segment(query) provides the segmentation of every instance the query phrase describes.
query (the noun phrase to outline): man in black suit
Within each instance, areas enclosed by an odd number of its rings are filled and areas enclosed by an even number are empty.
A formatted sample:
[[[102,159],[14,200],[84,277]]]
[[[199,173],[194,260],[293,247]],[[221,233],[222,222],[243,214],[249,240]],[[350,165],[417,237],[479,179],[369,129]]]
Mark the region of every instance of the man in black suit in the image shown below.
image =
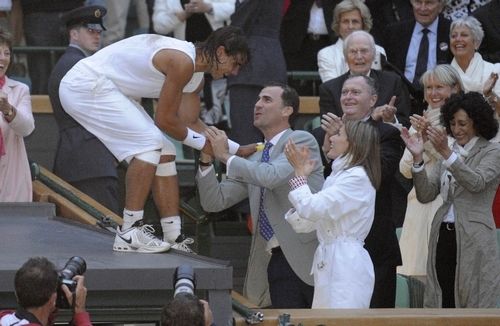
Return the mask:
[[[500,63],[500,0],[492,0],[490,3],[476,10],[473,14],[481,23],[485,35],[481,44],[479,50],[484,60],[493,63]]]
[[[340,99],[342,86],[345,80],[351,75],[368,75],[374,79],[378,85],[383,85],[379,91],[372,116],[377,120],[382,120],[389,123],[399,123],[405,126],[409,125],[410,102],[408,90],[399,76],[392,72],[375,70],[371,69],[372,64],[375,57],[375,45],[373,37],[368,33],[364,31],[355,31],[345,39],[345,49],[344,54],[349,68],[348,72],[338,77],[323,83],[319,88],[320,101],[319,102],[321,115],[331,112],[338,116],[343,116]],[[393,96],[397,98],[389,105]]]
[[[350,76],[346,78],[340,91],[340,97],[343,119],[350,120],[369,120],[377,127],[380,137],[382,176],[382,182],[376,194],[375,211],[375,217],[370,232],[365,240],[365,247],[369,253],[374,265],[375,275],[375,284],[370,306],[372,308],[394,308],[396,291],[396,267],[402,263],[395,227],[391,214],[391,189],[394,182],[394,175],[398,169],[404,146],[399,135],[399,130],[390,124],[380,121],[373,120],[371,116],[378,98],[376,83],[374,79],[363,74]],[[341,118],[330,113],[323,118],[331,121],[338,126],[342,123]],[[336,132],[329,130],[328,136]]]
[[[59,84],[64,75],[80,60],[94,53],[99,49],[101,40],[101,32],[105,29],[102,23],[102,18],[106,13],[106,8],[99,6],[89,6],[74,9],[63,16],[68,32],[70,44],[55,66],[49,78],[49,95],[59,130],[59,140],[54,165],[54,173],[114,212],[120,214],[118,177],[116,168],[117,164],[116,160],[106,147],[92,134],[83,127],[64,111],[59,99]]]
[[[411,0],[414,19],[399,22],[388,26],[385,30],[381,43],[386,51],[388,61],[394,66],[396,70],[408,80],[414,86],[410,90],[412,95],[416,100],[418,106],[414,108],[412,113],[422,114],[423,92],[419,80],[423,72],[434,67],[438,64],[445,64],[450,63],[452,59],[452,55],[449,48],[449,31],[451,22],[445,18],[440,14],[445,6],[447,0]],[[420,46],[421,46],[423,37],[427,37],[427,45],[422,47],[423,61],[421,64],[422,69],[417,69]]]

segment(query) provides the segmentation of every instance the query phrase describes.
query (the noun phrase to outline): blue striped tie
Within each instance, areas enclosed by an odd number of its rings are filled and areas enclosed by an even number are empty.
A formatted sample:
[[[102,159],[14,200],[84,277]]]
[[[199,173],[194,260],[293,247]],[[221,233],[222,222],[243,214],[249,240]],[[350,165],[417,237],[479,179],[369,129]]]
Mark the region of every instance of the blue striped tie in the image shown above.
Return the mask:
[[[269,241],[274,234],[274,232],[270,224],[267,216],[265,212],[264,203],[264,196],[265,188],[261,187],[260,192],[259,218],[259,229],[260,233],[265,240]],[[266,142],[262,155],[261,162],[269,162],[269,150],[274,145],[270,142]]]

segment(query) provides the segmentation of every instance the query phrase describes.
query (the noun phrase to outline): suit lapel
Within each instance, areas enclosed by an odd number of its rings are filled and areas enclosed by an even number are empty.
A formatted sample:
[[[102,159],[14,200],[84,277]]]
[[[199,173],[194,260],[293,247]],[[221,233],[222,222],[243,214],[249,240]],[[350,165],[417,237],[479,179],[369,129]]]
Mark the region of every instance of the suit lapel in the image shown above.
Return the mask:
[[[280,155],[283,150],[282,150],[289,138],[290,133],[292,133],[292,131],[291,129],[287,129],[284,134],[280,137],[279,141],[274,145],[270,155],[270,160],[274,159]]]
[[[410,45],[413,32],[416,22],[417,21],[411,21],[413,22],[404,25],[405,27],[402,32],[402,34],[401,39],[405,41],[402,45],[402,49],[401,53],[403,54],[401,59],[406,65],[406,56]],[[403,67],[405,66],[404,64]]]
[[[476,143],[473,147],[469,152],[467,156],[464,160],[464,164],[465,164],[471,168],[475,168],[479,162],[476,160],[476,156],[480,153],[483,148],[489,144],[489,142],[483,138],[479,138]],[[456,188],[454,192],[454,196],[458,195],[460,193],[465,189],[457,183]]]
[[[436,56],[436,63],[439,64],[449,63],[451,58],[449,46],[449,24],[447,24],[448,21],[443,17],[445,16],[440,15],[439,18],[437,32]]]

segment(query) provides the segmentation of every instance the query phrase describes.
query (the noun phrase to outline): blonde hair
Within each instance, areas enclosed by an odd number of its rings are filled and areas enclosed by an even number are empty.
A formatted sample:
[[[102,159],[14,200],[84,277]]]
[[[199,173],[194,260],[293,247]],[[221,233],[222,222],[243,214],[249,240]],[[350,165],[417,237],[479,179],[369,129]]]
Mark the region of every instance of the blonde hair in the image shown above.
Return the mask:
[[[331,28],[338,36],[339,34],[340,18],[342,14],[355,10],[358,10],[361,16],[363,25],[363,30],[367,31],[367,32],[371,30],[373,23],[371,15],[369,8],[365,5],[363,1],[359,0],[343,0],[335,6],[333,13],[333,20]]]
[[[427,70],[420,78],[420,82],[424,87],[429,83],[431,78],[433,78],[439,82],[445,85],[452,87],[457,87],[457,91],[464,91],[464,87],[460,76],[456,70],[451,65],[447,64],[440,64],[431,69]]]

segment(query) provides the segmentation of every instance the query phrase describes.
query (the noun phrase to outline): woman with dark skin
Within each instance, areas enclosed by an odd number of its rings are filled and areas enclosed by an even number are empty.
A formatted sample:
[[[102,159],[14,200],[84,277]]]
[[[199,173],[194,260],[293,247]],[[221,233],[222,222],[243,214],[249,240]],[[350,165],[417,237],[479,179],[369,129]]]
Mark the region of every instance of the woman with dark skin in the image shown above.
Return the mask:
[[[496,235],[491,206],[500,180],[500,144],[489,142],[498,132],[498,122],[493,116],[494,112],[481,94],[474,92],[452,95],[446,104],[441,108],[443,128],[428,126],[425,131],[430,142],[442,158],[441,164],[436,164],[435,168],[428,172],[424,168],[423,154],[424,150],[422,133],[411,134],[403,127],[402,137],[413,157],[412,175],[418,200],[424,203],[432,201],[440,194],[443,198],[443,204],[435,214],[431,227],[427,266],[427,281],[424,299],[424,307],[463,308],[489,308],[496,307],[500,286],[499,262]],[[450,149],[447,138],[448,134],[456,140]]]

